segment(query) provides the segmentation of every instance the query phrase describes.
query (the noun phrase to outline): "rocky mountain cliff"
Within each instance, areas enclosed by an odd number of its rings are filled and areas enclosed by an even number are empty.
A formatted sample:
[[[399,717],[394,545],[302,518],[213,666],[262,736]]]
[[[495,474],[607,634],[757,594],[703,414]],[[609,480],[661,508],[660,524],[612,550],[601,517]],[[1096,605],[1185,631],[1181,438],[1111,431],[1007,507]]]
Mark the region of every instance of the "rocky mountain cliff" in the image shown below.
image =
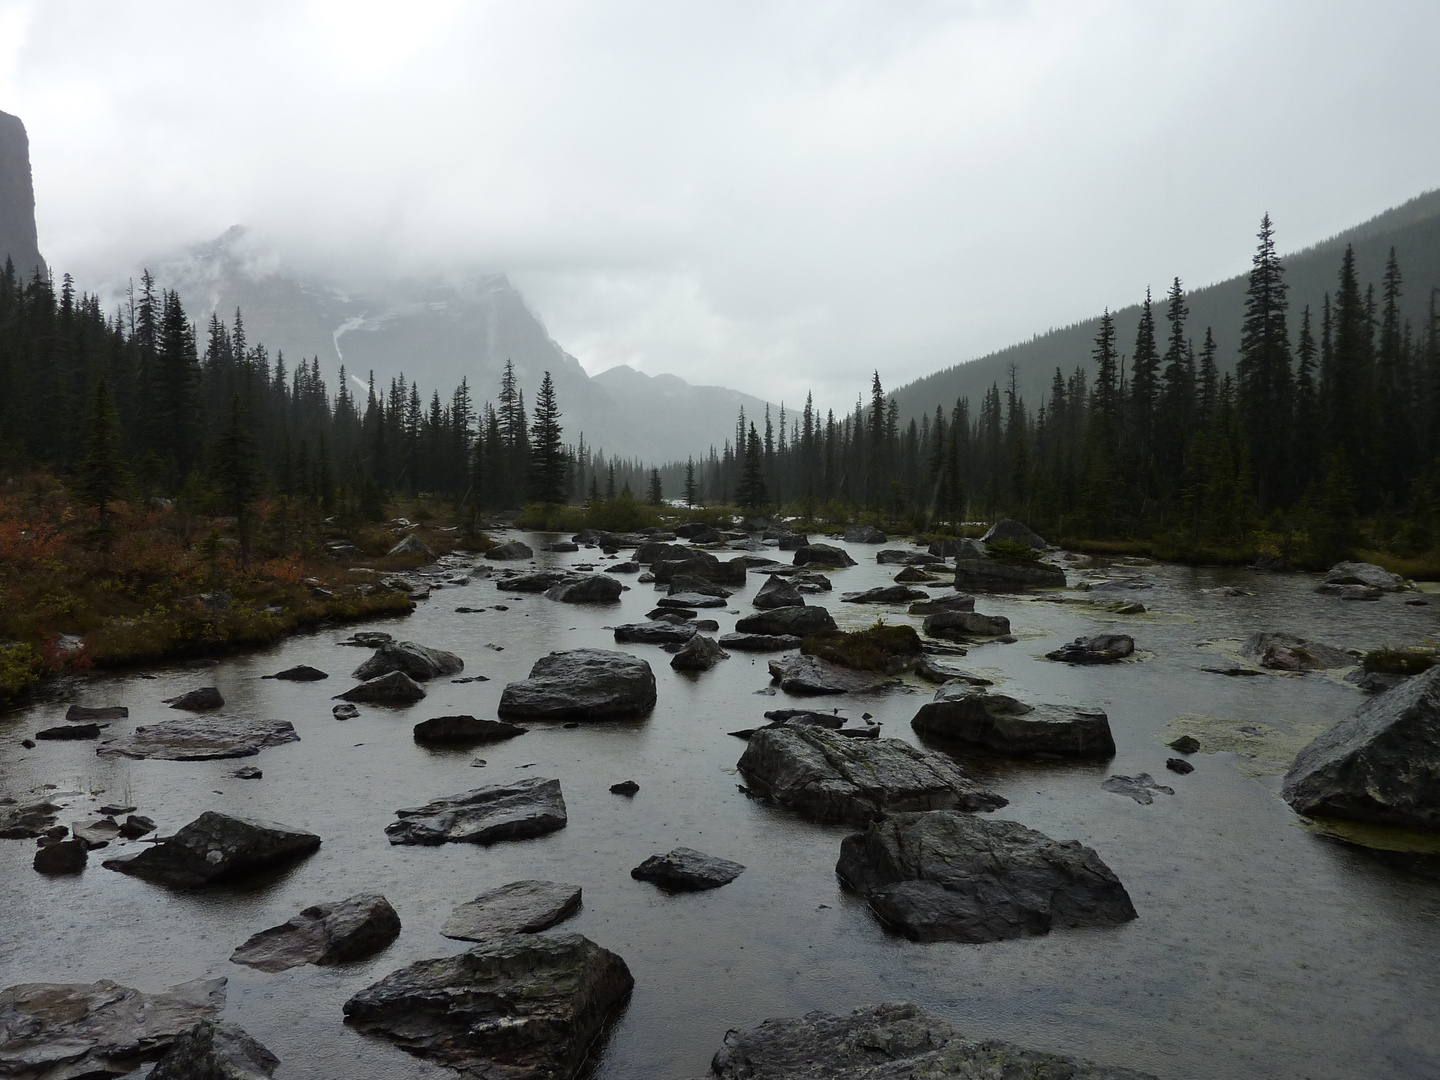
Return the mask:
[[[298,358],[317,357],[333,391],[340,364],[363,381],[373,371],[380,386],[401,373],[418,384],[425,399],[436,389],[445,400],[463,375],[476,402],[495,398],[505,361],[512,360],[528,405],[548,369],[556,386],[567,443],[583,433],[589,447],[654,463],[700,455],[732,434],[738,408],[762,415],[766,402],[733,390],[692,385],[672,375],[649,376],[623,365],[592,378],[551,336],[505,275],[477,275],[450,281],[395,281],[349,291],[334,283],[300,279],[237,227],[215,240],[149,266],[162,286],[177,289],[191,317],[203,328],[213,311],[229,323],[237,307],[242,311],[248,340],[285,353],[290,368]]]
[[[38,266],[43,276],[49,273],[39,252],[35,217],[35,202],[26,129],[18,117],[0,111],[0,266],[8,255],[22,276],[28,279]]]

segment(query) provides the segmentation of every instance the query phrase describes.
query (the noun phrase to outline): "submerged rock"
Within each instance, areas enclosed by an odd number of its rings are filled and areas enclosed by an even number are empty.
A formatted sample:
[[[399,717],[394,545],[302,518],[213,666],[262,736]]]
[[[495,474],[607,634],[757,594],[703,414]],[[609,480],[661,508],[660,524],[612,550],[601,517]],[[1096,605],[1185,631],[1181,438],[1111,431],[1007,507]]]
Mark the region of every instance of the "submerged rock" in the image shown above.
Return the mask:
[[[1016,757],[1113,758],[1116,748],[1106,714],[1101,710],[1055,705],[1033,706],[1006,695],[990,694],[959,681],[942,686],[932,701],[922,706],[910,723],[919,735],[971,745]]]
[[[674,655],[671,661],[671,667],[676,670],[687,671],[707,671],[720,661],[729,658],[729,654],[713,638],[697,633]]]
[[[827,695],[867,691],[875,688],[883,680],[875,673],[849,670],[810,655],[800,655],[769,661],[768,665],[771,678],[787,693],[807,695]]]
[[[737,765],[756,793],[815,820],[863,823],[877,816],[898,811],[947,809],[992,810],[1007,804],[1005,799],[973,782],[951,758],[915,747],[898,739],[854,740],[821,728],[789,725],[756,730]]]
[[[96,748],[96,754],[105,757],[193,761],[254,756],[265,748],[300,741],[293,724],[289,721],[248,719],[242,717],[218,715],[177,719],[150,725],[138,726],[132,734],[108,739]]]
[[[1035,588],[1064,587],[1066,583],[1065,572],[1059,568],[1044,562],[1012,562],[994,558],[970,558],[960,557],[956,564],[955,589],[968,592],[1015,592]]]
[[[767,1020],[751,1028],[729,1030],[711,1065],[711,1075],[719,1080],[1156,1080],[1151,1075],[1054,1054],[1029,1050],[997,1040],[968,1039],[947,1021],[919,1006],[903,1002],[887,1002],[858,1009],[844,1017],[815,1011],[802,1018]]]
[[[1316,588],[1316,592],[1326,595],[1330,595],[1346,601],[1378,601],[1384,594],[1385,590],[1372,586],[1356,584],[1336,584],[1324,583]]]
[[[103,725],[96,723],[68,723],[41,730],[36,732],[34,738],[43,741],[70,741],[94,739],[99,738]]]
[[[590,604],[595,603],[612,603],[619,600],[622,590],[620,582],[603,574],[593,574],[557,584],[548,589],[544,595],[551,600],[568,603]]]
[[[310,906],[286,922],[253,935],[232,953],[230,961],[264,971],[275,972],[307,964],[328,965],[362,959],[385,949],[398,937],[401,927],[399,916],[383,895],[363,892],[336,903]]]
[[[1113,775],[1102,783],[1102,789],[1112,793],[1128,796],[1138,803],[1144,805],[1153,804],[1155,794],[1174,795],[1174,789],[1160,784],[1148,773],[1142,773],[1135,776]]]
[[[358,707],[349,703],[344,703],[332,707],[332,714],[336,720],[343,721],[353,719],[359,715]]]
[[[1285,777],[1281,794],[1299,814],[1440,831],[1440,666],[1435,666],[1366,701],[1354,714],[1323,733],[1300,751]]]
[[[754,607],[765,610],[787,607],[805,605],[804,597],[795,584],[780,576],[770,575],[751,600]]]
[[[668,594],[672,596],[684,593],[694,593],[724,599],[733,595],[733,591],[725,586],[700,576],[688,574],[680,574],[672,577],[669,583]]]
[[[356,668],[352,675],[355,679],[368,680],[393,672],[402,672],[416,681],[426,681],[444,675],[459,673],[464,667],[464,661],[454,654],[409,641],[382,644],[374,655]]]
[[[550,928],[571,917],[581,907],[582,891],[579,886],[540,880],[520,880],[490,890],[455,908],[441,929],[442,935],[453,939],[473,941],[486,941],[518,933],[536,933]]]
[[[803,637],[823,630],[836,629],[836,623],[825,607],[807,605],[782,607],[750,615],[737,620],[736,632],[748,634],[783,635]]]
[[[796,548],[792,564],[799,566],[814,564],[836,567],[847,567],[857,565],[856,561],[843,549],[828,544],[812,544]]]
[[[320,836],[281,824],[208,811],[169,837],[137,853],[105,860],[104,867],[171,887],[186,888],[239,878],[276,864],[302,858],[313,853],[321,844]]]
[[[657,701],[655,676],[648,663],[627,653],[593,649],[577,649],[552,653],[536,661],[527,679],[508,684],[502,694],[497,713],[503,718],[555,720],[594,720],[643,714],[651,710]]]
[[[1263,667],[1275,670],[1296,671],[1325,670],[1352,666],[1357,662],[1350,654],[1336,647],[1287,634],[1260,632],[1252,635],[1243,642],[1240,650],[1242,655]]]
[[[70,705],[65,716],[66,723],[74,723],[104,721],[129,718],[129,707],[119,706],[89,707],[81,705]]]
[[[632,878],[650,882],[669,891],[702,891],[720,887],[734,880],[746,868],[741,864],[684,847],[678,847],[663,855],[652,855],[630,871]]]
[[[470,744],[505,740],[525,733],[525,729],[502,721],[483,719],[467,715],[455,715],[431,718],[415,725],[412,734],[414,741],[429,744]]]
[[[148,1075],[148,1080],[269,1080],[280,1063],[276,1056],[242,1029],[234,1025],[205,1020],[178,1036]]]
[[[908,609],[908,615],[930,615],[948,612],[973,612],[975,599],[972,595],[958,593],[949,596],[913,602]]]
[[[420,961],[395,972],[349,999],[343,1007],[347,1022],[362,1032],[384,1036],[414,1055],[480,1077],[508,1080],[571,1080],[581,1072],[591,1048],[628,999],[634,980],[622,959],[580,935],[539,935],[515,934],[453,956]]]
[[[955,640],[963,640],[972,636],[1001,636],[1010,634],[1010,621],[1003,616],[990,616],[966,610],[948,610],[926,616],[922,625],[923,632],[929,636]]]
[[[398,820],[384,827],[391,844],[432,845],[453,842],[477,843],[487,845],[504,840],[521,840],[543,835],[565,827],[568,820],[559,780],[532,777],[512,783],[493,785],[437,799],[423,806],[396,810]]]
[[[427,692],[402,671],[395,671],[366,681],[335,697],[352,702],[367,702],[391,704],[408,704],[424,698]]]
[[[718,644],[725,649],[754,652],[771,652],[798,649],[802,643],[800,636],[741,633],[732,633],[720,636]]]
[[[203,687],[163,700],[171,708],[192,711],[203,711],[223,707],[225,701],[216,687]]]
[[[842,602],[900,604],[918,600],[928,599],[929,594],[923,590],[915,589],[903,584],[898,584],[886,587],[877,587],[860,592],[851,592],[842,594]]]
[[[694,623],[682,620],[677,622],[654,620],[643,623],[633,623],[616,626],[613,631],[616,642],[652,644],[664,645],[669,644],[683,644],[696,634],[697,628]]]
[[[893,814],[844,839],[835,872],[845,887],[863,896],[880,922],[914,940],[981,943],[1044,934],[1054,929],[1118,925],[1138,916],[1121,882],[1094,850],[1075,841],[1059,842],[1017,823],[950,810]]]
[[[56,816],[61,806],[47,799],[35,799],[28,802],[6,805],[0,803],[0,839],[28,839],[38,837],[56,825]]]
[[[105,979],[89,984],[26,983],[0,989],[0,1071],[16,1080],[75,1080],[122,1076],[159,1056],[184,1032],[225,1008],[225,978],[185,982],[159,994],[147,994]]]
[[[990,544],[998,541],[1023,544],[1033,549],[1044,550],[1047,546],[1047,542],[1030,528],[1013,519],[1005,518],[995,523],[981,538],[981,543]]]
[[[543,593],[556,585],[573,579],[573,575],[568,571],[560,570],[544,570],[528,574],[513,574],[497,579],[495,583],[497,590],[512,593]]]
[[[305,682],[322,680],[329,678],[328,673],[307,665],[298,665],[274,674],[263,676],[264,679],[269,679],[287,681],[301,681]]]
[[[1046,654],[1047,659],[1074,664],[1088,665],[1113,663],[1132,656],[1135,650],[1134,639],[1126,634],[1102,634],[1086,638],[1078,638],[1058,649]]]

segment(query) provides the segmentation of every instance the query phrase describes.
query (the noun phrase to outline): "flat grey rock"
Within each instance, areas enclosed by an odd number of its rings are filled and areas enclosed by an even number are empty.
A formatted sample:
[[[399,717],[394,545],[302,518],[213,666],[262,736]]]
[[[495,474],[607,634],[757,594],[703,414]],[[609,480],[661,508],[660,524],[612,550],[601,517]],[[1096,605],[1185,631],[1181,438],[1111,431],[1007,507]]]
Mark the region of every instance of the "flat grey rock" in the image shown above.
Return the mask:
[[[950,610],[927,615],[922,624],[923,632],[929,636],[952,639],[963,639],[974,636],[988,637],[1008,635],[1010,631],[1010,621],[1002,616],[990,616],[966,610]]]
[[[849,603],[868,603],[901,604],[929,598],[929,594],[923,590],[915,589],[903,584],[896,585],[877,587],[859,592],[850,592],[842,594],[841,601]]]
[[[678,847],[663,855],[653,855],[631,870],[632,878],[649,882],[669,891],[700,891],[718,888],[732,881],[746,868],[741,864],[684,847]]]
[[[454,940],[487,941],[519,933],[532,934],[548,929],[566,920],[580,909],[583,893],[579,886],[540,880],[522,880],[509,883],[484,893],[454,909],[441,929],[441,934]]]
[[[724,649],[753,652],[768,652],[785,651],[799,648],[802,642],[800,636],[788,635],[776,635],[745,633],[733,633],[720,636],[718,642]]]
[[[648,713],[656,703],[656,686],[654,674],[648,663],[627,653],[593,649],[578,649],[552,653],[536,661],[527,679],[508,684],[503,691],[497,713],[503,719],[578,720],[599,720]]]
[[[1076,841],[1060,842],[1014,822],[949,810],[924,813],[895,813],[844,839],[835,872],[845,887],[864,897],[880,922],[912,939],[922,941],[990,942],[1048,933],[1053,929],[1118,925],[1138,917],[1125,888],[1094,851]]]
[[[66,723],[76,723],[102,721],[109,721],[128,718],[129,714],[128,706],[110,706],[92,707],[75,704],[69,707],[65,717]]]
[[[501,841],[529,839],[564,828],[568,820],[559,780],[530,777],[512,783],[492,785],[437,799],[423,806],[397,809],[397,820],[384,827],[391,844],[400,845],[435,845],[454,842],[475,843],[486,845]]]
[[[809,655],[797,655],[768,661],[770,676],[786,693],[805,695],[831,695],[872,690],[884,681],[878,673],[850,670]]]
[[[502,721],[479,718],[467,715],[452,715],[432,718],[416,724],[412,732],[413,741],[428,744],[469,744],[500,741],[524,734],[526,729]]]
[[[512,574],[496,579],[496,587],[499,591],[515,593],[543,593],[557,585],[573,579],[574,575],[565,570],[545,570],[527,574]]]
[[[1275,670],[1294,671],[1326,670],[1353,666],[1357,662],[1350,654],[1336,647],[1287,634],[1262,632],[1253,634],[1242,643],[1240,654],[1264,667]]]
[[[944,562],[943,558],[927,551],[899,549],[886,549],[877,553],[876,562],[880,565],[898,565],[910,567],[939,564]]]
[[[307,964],[328,965],[363,959],[386,948],[398,937],[401,927],[399,916],[383,895],[362,892],[339,902],[309,906],[283,924],[256,933],[232,953],[230,961],[264,971],[275,972]]]
[[[107,739],[95,749],[98,756],[183,761],[194,761],[254,756],[265,748],[300,741],[293,724],[282,720],[263,720],[224,715],[181,718],[150,725],[137,726],[133,734]]]
[[[1112,775],[1101,784],[1102,789],[1112,793],[1128,796],[1138,803],[1144,805],[1153,804],[1155,794],[1174,794],[1173,788],[1159,784],[1149,773],[1141,773],[1135,776]]]
[[[901,811],[950,809],[991,810],[1007,804],[1005,799],[980,787],[949,757],[913,746],[898,739],[854,740],[820,728],[787,725],[755,731],[737,765],[754,792],[814,820],[862,823],[879,815]]]
[[[321,847],[320,836],[278,823],[208,811],[172,835],[134,854],[105,860],[104,867],[167,886],[186,888],[242,878],[271,866],[305,857]]]
[[[696,634],[696,628],[693,623],[684,621],[674,622],[652,620],[644,623],[633,623],[617,626],[612,630],[616,642],[651,644],[683,644]]]
[[[959,557],[956,564],[955,588],[962,592],[1020,592],[1035,588],[1065,587],[1066,582],[1065,572],[1059,568],[1044,562],[1012,562],[994,558],[973,558]]]
[[[547,589],[544,595],[549,599],[559,602],[581,604],[605,604],[617,602],[620,598],[622,590],[620,582],[603,574],[591,574],[557,584]]]
[[[970,612],[974,610],[975,598],[970,595],[962,593],[956,593],[948,596],[915,602],[907,609],[909,615],[930,615],[939,613],[956,611],[963,612]]]
[[[178,1036],[148,1075],[148,1080],[269,1080],[280,1063],[276,1056],[242,1029],[234,1025],[204,1020]]]
[[[1046,654],[1047,659],[1072,664],[1093,665],[1114,663],[1131,657],[1135,650],[1134,639],[1126,634],[1101,634],[1088,637],[1078,638],[1056,650]]]
[[[910,724],[919,735],[977,747],[1014,757],[1079,758],[1111,758],[1117,751],[1106,713],[1096,708],[1028,704],[1003,694],[993,694],[959,681],[941,686],[932,701],[922,706]]]

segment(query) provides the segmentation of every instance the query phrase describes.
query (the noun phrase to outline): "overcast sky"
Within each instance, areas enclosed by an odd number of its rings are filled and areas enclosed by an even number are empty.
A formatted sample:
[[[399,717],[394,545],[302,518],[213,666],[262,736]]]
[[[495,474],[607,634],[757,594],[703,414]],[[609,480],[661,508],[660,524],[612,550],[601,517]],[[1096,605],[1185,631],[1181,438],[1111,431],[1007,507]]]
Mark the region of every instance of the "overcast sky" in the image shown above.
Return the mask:
[[[86,286],[126,273],[138,259],[245,224],[296,264],[347,277],[485,269],[508,271],[559,342],[593,372],[621,363],[794,402],[812,387],[821,403],[843,407],[878,368],[887,387],[1160,289],[1176,274],[1195,287],[1246,269],[1260,215],[1271,212],[1284,250],[1305,246],[1440,184],[1440,3],[1430,0],[921,2],[720,2],[296,3],[0,3],[0,109],[21,115],[30,133],[42,252]]]

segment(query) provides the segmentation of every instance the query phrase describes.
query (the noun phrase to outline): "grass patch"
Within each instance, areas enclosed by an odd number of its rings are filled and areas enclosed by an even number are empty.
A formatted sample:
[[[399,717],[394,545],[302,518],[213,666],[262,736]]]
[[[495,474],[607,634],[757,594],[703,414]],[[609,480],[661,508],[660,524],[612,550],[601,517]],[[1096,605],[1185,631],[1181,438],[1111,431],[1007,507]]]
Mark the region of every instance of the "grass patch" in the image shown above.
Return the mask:
[[[1038,562],[1042,552],[1018,541],[996,540],[986,544],[986,557],[1000,561],[1018,564]]]
[[[849,632],[837,630],[823,631],[806,637],[801,644],[801,652],[845,668],[868,671],[884,671],[891,657],[921,653],[921,640],[913,627],[906,625],[886,625],[882,623],[861,631]]]
[[[1409,558],[1378,550],[1360,550],[1355,553],[1358,561],[1374,563],[1391,572],[1412,580],[1440,581],[1440,552]]]

